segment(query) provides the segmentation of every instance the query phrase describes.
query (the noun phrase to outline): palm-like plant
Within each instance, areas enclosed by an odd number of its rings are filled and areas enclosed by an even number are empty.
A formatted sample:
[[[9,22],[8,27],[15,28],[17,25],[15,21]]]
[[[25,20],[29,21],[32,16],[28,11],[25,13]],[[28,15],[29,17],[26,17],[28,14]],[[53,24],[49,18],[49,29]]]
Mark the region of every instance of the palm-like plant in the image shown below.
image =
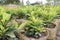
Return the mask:
[[[45,9],[41,11],[41,16],[43,19],[44,20],[47,22],[52,22],[55,18],[57,15],[56,10],[51,8],[54,8],[52,7],[48,8],[45,8]]]
[[[31,16],[27,22],[21,24],[19,27],[20,29],[23,29],[23,30],[20,30],[20,32],[24,32],[24,30],[27,36],[31,36],[31,37],[33,36],[33,37],[38,38],[41,37],[39,35],[41,32],[45,32],[46,30],[44,29],[44,27],[43,27],[43,21],[40,19],[39,18],[35,18],[34,16]],[[24,29],[23,28],[24,28]]]
[[[14,32],[15,29],[16,31],[15,26],[12,25],[8,26],[7,25],[7,24],[10,20],[11,14],[6,13],[6,11],[4,10],[5,9],[0,7],[0,36],[2,39],[0,40],[5,40],[5,38],[7,38],[6,36],[12,37],[13,38],[14,36],[15,35],[11,36],[13,34],[10,34]],[[15,25],[16,25],[16,24],[15,23]],[[14,29],[13,30],[13,28],[14,28]],[[6,39],[6,40],[7,40],[8,39]]]

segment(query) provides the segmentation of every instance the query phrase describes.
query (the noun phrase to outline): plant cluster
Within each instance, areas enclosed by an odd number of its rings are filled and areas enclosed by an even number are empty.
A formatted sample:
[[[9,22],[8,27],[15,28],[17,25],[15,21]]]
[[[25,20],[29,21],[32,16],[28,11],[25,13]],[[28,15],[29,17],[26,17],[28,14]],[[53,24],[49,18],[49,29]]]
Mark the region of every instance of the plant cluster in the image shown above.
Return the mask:
[[[10,21],[11,15],[11,14],[6,13],[6,12],[3,7],[0,7],[0,40],[8,40],[9,36],[11,39],[12,40],[14,40],[12,39],[16,37],[13,35],[14,30],[16,30],[14,26],[13,25],[7,26],[8,22]],[[13,30],[13,28],[14,28],[14,29]],[[7,39],[7,37],[8,37],[8,38]]]
[[[24,26],[25,30],[25,31],[28,36],[32,36],[36,38],[40,37],[42,32],[43,32],[47,31],[44,29],[44,24],[49,23],[53,21],[54,21],[54,20],[58,14],[59,16],[60,14],[59,8],[60,10],[59,6],[54,6],[56,7],[52,6],[44,6],[46,5],[42,6],[37,5],[31,6],[32,5],[28,6],[24,6],[24,7],[19,6],[19,7],[16,11],[14,8],[10,9],[6,9],[6,8],[1,6],[0,9],[0,36],[2,36],[6,34],[9,32],[10,33],[13,29],[15,32],[16,28],[18,30],[23,28]],[[20,18],[18,19],[22,18],[22,19],[25,18],[27,19],[25,20],[29,20],[25,23],[23,23],[18,25],[18,23],[14,20],[12,25],[8,26],[7,27],[8,21],[9,23],[12,19],[16,18],[14,19],[17,19],[16,17]],[[9,35],[10,34],[8,34],[8,35]]]
[[[31,36],[37,38],[39,38],[41,35],[42,37],[41,32],[45,32],[46,31],[43,26],[43,21],[41,19],[37,18],[36,19],[33,15],[28,22],[26,24],[26,34],[27,36]]]

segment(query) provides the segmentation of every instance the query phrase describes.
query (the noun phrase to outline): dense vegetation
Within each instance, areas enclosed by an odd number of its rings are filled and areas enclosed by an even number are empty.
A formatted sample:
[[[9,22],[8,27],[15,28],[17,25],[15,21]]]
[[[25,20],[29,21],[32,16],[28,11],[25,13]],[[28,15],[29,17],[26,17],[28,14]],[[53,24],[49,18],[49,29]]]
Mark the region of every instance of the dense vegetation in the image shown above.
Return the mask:
[[[6,35],[12,38],[9,40],[13,39],[12,40],[15,38],[14,33],[15,31],[20,30],[23,26],[25,28],[25,32],[28,33],[29,37],[30,36],[34,35],[35,38],[37,38],[41,32],[45,32],[44,27],[45,24],[46,26],[46,22],[47,23],[55,21],[53,20],[59,17],[60,15],[60,6],[44,6],[40,5],[42,6],[34,5],[36,6],[23,6],[22,8],[20,5],[18,9],[11,8],[13,9],[7,9],[6,7],[0,6],[0,37],[5,37]],[[18,19],[24,19],[24,18],[28,21],[26,22],[21,24],[17,24],[19,23],[15,20]],[[12,20],[13,20],[12,25],[8,25],[8,23]],[[24,32],[22,30],[19,32]],[[14,37],[11,36],[12,34],[13,36]],[[16,40],[18,40],[17,38]],[[35,32],[35,33],[34,34],[34,32]],[[38,36],[37,37],[37,35],[38,35]]]

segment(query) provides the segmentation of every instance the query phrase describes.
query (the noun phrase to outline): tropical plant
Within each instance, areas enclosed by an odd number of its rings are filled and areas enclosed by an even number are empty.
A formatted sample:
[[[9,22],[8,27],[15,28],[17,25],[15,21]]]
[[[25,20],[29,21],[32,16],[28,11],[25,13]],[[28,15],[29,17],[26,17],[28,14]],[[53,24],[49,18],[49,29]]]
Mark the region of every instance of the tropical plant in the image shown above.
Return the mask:
[[[26,29],[23,31],[24,30],[20,31],[21,33],[25,31],[27,36],[36,37],[34,38],[39,38],[41,36],[39,35],[41,32],[45,32],[46,31],[43,26],[43,21],[41,19],[37,18],[36,18],[33,16],[31,16],[27,22],[23,23],[19,26],[20,30],[21,28],[25,28]]]
[[[41,11],[41,17],[42,17],[44,21],[48,22],[52,22],[55,18],[57,15],[56,10],[54,8],[53,10],[51,6],[50,8],[45,8],[45,9]]]
[[[8,22],[10,21],[10,18],[11,18],[11,14],[6,13],[6,11],[4,10],[4,8],[0,7],[0,36],[2,38],[1,40],[5,40],[6,39],[7,40],[6,38],[11,37],[14,38],[15,36],[13,34],[16,29],[16,27],[12,25],[9,26],[7,26]],[[15,22],[15,23],[17,23]],[[7,36],[9,36],[7,37]],[[15,25],[16,25],[16,24]],[[13,28],[14,28],[14,29]],[[11,36],[12,35],[12,36]]]

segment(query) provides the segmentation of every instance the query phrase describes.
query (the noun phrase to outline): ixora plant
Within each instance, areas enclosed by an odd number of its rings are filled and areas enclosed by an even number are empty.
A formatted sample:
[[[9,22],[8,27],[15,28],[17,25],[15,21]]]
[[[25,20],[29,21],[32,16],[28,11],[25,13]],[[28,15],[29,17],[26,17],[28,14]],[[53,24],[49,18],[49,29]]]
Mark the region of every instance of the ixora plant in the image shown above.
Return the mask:
[[[30,40],[29,36],[30,37],[36,39],[42,40],[46,40],[47,38],[48,32],[44,29],[43,25],[43,21],[38,18],[35,18],[33,15],[27,22],[23,23],[19,26],[20,32],[20,34],[18,36],[16,33],[16,37],[17,35],[21,40],[25,39],[23,40],[28,40],[26,39]],[[24,35],[25,35],[25,36],[24,37]],[[41,39],[41,37],[42,37],[42,38]],[[32,39],[31,38],[31,40],[32,40]]]

